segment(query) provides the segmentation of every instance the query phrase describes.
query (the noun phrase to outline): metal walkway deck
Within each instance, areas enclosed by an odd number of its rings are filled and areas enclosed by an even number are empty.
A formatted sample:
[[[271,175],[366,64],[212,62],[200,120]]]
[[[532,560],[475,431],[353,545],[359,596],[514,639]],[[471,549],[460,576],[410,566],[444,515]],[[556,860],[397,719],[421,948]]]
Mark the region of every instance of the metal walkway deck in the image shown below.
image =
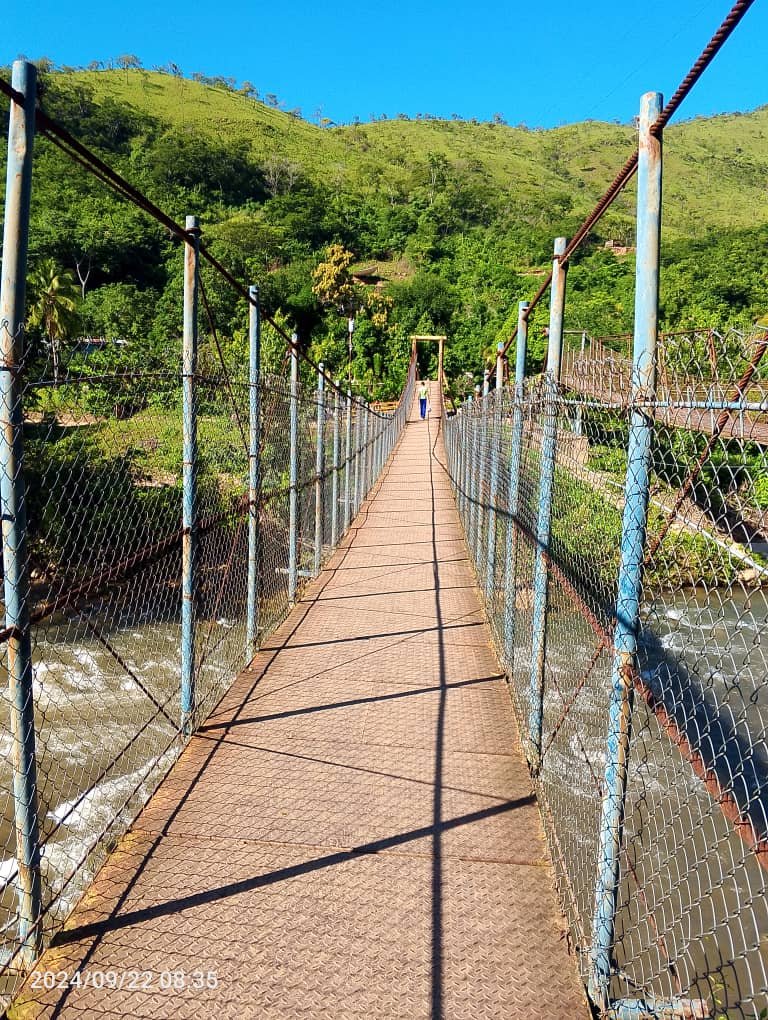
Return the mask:
[[[9,1013],[17,1017],[394,1018],[575,1018],[588,1016],[574,960],[568,957],[534,797],[517,741],[509,698],[489,640],[443,461],[438,419],[410,422],[395,454],[341,549],[207,721],[109,861]],[[45,974],[61,987],[45,990]]]

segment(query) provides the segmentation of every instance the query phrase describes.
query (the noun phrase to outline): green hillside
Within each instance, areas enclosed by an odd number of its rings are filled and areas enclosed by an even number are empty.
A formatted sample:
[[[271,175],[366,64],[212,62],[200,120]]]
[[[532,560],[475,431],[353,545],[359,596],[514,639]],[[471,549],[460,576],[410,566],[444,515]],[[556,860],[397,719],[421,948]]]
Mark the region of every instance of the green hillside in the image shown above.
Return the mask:
[[[229,90],[150,71],[74,72],[66,76],[66,88],[92,87],[96,94],[134,108],[180,130],[214,138],[246,141],[257,161],[277,156],[299,162],[313,177],[331,184],[340,180],[365,190],[406,185],[414,165],[425,162],[430,154],[441,154],[453,164],[482,173],[498,188],[513,192],[519,202],[529,196],[553,195],[556,219],[566,194],[574,210],[585,213],[606,187],[636,144],[633,128],[590,121],[549,130],[531,130],[498,124],[435,120],[389,120],[343,127],[322,128]],[[665,225],[686,234],[711,227],[749,227],[768,220],[768,109],[768,105],[752,113],[703,118],[668,127],[665,137]]]
[[[554,236],[571,234],[635,147],[633,127],[590,122],[544,131],[491,123],[400,118],[346,126],[314,125],[234,89],[141,70],[55,72],[42,75],[42,106],[173,216],[200,215],[206,242],[241,279],[259,282],[265,309],[298,332],[302,342],[336,371],[346,364],[346,316],[355,311],[354,373],[360,387],[382,397],[398,391],[407,358],[409,332],[445,332],[452,338],[446,367],[456,377],[479,373],[496,344],[510,334],[519,299],[532,295],[548,265]],[[662,306],[663,327],[746,325],[768,311],[768,276],[763,255],[768,237],[768,106],[751,113],[700,119],[670,127],[666,133]],[[167,234],[40,138],[36,149],[31,264],[70,278],[76,294],[62,338],[80,333],[129,339],[128,353],[142,363],[166,364],[179,333],[180,248]],[[600,334],[624,332],[632,328],[634,197],[631,186],[602,220],[570,269],[566,327]],[[231,292],[212,277],[209,281],[219,332],[233,345],[243,344],[244,312]],[[532,323],[531,368],[543,354],[544,307]],[[356,283],[351,270],[372,266],[380,285]],[[605,249],[609,239],[630,248],[628,254]],[[40,284],[32,283],[31,302],[40,297]]]

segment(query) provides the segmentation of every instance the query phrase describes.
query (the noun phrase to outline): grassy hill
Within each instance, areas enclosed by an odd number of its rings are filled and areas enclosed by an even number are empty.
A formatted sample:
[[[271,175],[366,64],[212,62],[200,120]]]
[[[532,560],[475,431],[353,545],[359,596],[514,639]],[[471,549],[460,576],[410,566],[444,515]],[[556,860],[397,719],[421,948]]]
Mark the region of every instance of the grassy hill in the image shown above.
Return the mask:
[[[533,296],[550,261],[554,236],[570,236],[637,144],[633,127],[590,121],[549,130],[453,120],[398,118],[343,126],[317,125],[226,87],[141,70],[59,71],[43,75],[42,106],[175,218],[198,214],[206,242],[238,278],[259,283],[264,309],[295,330],[317,358],[340,368],[347,358],[346,312],[353,306],[358,313],[354,356],[356,377],[381,397],[399,391],[412,332],[450,335],[448,369],[457,374],[478,369],[515,326],[518,299]],[[768,310],[768,283],[763,256],[768,239],[768,111],[767,107],[751,112],[683,122],[666,130],[661,328],[748,325]],[[72,332],[129,339],[136,361],[165,366],[178,338],[180,250],[166,232],[84,172],[46,140],[36,146],[30,254],[34,265],[63,270],[81,293]],[[631,330],[634,302],[634,192],[631,184],[583,246],[569,274],[566,328],[603,335]],[[312,284],[331,246],[342,246],[354,267],[373,267],[381,287],[361,287],[348,280],[335,295],[322,297]],[[236,345],[243,334],[242,310],[233,294],[210,279],[219,330]],[[534,316],[530,348],[532,366],[543,356],[544,305]],[[609,237],[630,248],[629,255],[605,250]]]
[[[633,128],[591,121],[548,130],[530,130],[497,124],[431,120],[391,120],[325,129],[229,90],[154,72],[114,70],[57,74],[57,83],[73,90],[85,84],[99,97],[110,97],[177,129],[216,139],[247,142],[257,163],[276,157],[294,162],[317,180],[366,192],[389,188],[394,196],[407,187],[414,167],[425,165],[432,154],[444,157],[450,165],[482,175],[489,185],[523,205],[532,199],[539,208],[551,200],[553,229],[564,211],[584,214],[603,191],[636,144]],[[669,127],[665,135],[665,226],[677,234],[692,235],[709,227],[740,228],[768,222],[768,106],[752,112],[697,119]],[[631,202],[624,198],[614,207],[621,220],[631,214]]]

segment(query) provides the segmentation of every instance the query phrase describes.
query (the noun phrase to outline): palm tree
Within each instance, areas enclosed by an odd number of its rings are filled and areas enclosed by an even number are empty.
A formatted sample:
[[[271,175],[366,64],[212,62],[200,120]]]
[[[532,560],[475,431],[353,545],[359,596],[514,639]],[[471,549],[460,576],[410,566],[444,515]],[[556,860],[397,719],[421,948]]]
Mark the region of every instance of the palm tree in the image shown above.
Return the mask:
[[[45,259],[30,273],[28,279],[29,297],[27,323],[28,327],[38,330],[48,339],[51,349],[54,383],[58,385],[61,343],[72,334],[76,325],[79,290],[70,271],[60,269],[54,259]]]

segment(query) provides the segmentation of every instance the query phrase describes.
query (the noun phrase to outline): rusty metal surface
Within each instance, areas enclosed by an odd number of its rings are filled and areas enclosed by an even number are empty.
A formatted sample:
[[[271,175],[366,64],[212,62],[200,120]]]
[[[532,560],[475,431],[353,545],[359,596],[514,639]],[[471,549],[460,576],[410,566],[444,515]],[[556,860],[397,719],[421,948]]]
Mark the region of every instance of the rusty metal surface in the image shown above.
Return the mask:
[[[29,981],[11,1011],[11,1017],[234,1017],[519,1018],[588,1016],[574,960],[569,958],[537,811],[499,666],[491,648],[441,462],[442,448],[435,419],[411,423],[373,498],[364,508],[342,549],[219,704],[104,868],[64,931],[37,967],[40,974],[80,975],[79,985],[47,990]]]

